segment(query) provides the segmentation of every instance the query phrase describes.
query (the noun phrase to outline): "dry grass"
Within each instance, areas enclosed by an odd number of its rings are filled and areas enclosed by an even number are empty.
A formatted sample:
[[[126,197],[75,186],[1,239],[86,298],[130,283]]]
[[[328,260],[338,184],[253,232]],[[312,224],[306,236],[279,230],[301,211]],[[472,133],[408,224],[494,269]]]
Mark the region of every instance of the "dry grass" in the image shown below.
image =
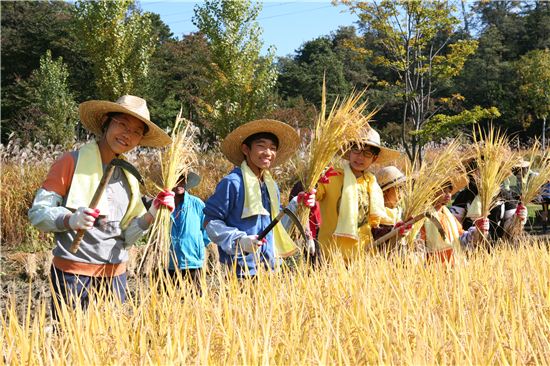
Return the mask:
[[[217,273],[219,286],[208,290],[202,298],[190,296],[188,291],[159,286],[154,282],[143,282],[125,305],[101,300],[92,304],[87,313],[62,310],[61,332],[45,332],[49,322],[46,303],[39,304],[37,312],[18,315],[14,298],[0,318],[0,352],[3,363],[12,364],[299,364],[550,364],[550,254],[547,246],[539,242],[516,250],[502,248],[490,254],[479,252],[468,259],[460,258],[454,268],[366,256],[350,263],[348,267],[337,261],[314,272],[301,268],[291,273],[261,274],[257,281],[239,282],[233,278],[227,280]]]
[[[529,169],[537,173],[536,175],[530,175],[528,174],[522,178],[521,185],[521,201],[526,204],[533,202],[536,197],[540,194],[541,187],[550,180],[550,151],[545,152],[541,150],[541,146],[539,142],[535,141],[528,153],[528,160],[530,164],[530,168]]]

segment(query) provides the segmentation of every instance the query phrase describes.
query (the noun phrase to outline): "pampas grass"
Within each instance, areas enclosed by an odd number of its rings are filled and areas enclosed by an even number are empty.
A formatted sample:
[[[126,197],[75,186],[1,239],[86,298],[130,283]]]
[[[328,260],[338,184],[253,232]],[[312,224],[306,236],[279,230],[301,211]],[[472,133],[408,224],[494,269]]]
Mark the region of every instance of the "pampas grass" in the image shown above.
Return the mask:
[[[166,149],[159,153],[159,157],[161,169],[162,186],[157,186],[157,191],[164,190],[170,190],[175,186],[178,181],[180,176],[185,176],[189,170],[197,161],[196,151],[197,147],[194,141],[195,134],[194,129],[191,123],[183,118],[181,109],[177,116],[172,133],[172,144]],[[171,254],[169,249],[171,241],[171,212],[165,207],[161,206],[157,213],[151,228],[146,249],[141,261],[138,272],[150,273],[168,268],[169,259]]]

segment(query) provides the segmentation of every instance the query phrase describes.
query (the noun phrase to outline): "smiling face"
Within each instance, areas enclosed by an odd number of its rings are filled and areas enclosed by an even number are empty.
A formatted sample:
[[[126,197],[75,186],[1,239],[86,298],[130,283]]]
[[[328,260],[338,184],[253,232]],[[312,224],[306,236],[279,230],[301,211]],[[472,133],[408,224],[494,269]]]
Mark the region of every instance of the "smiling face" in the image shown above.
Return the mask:
[[[110,118],[111,120],[107,129],[103,135],[102,139],[114,154],[117,155],[128,152],[138,145],[143,137],[145,130],[145,124],[137,118],[130,115],[122,114],[118,114]]]
[[[442,187],[436,200],[434,206],[435,209],[438,210],[442,207],[446,205],[451,201],[452,195],[452,184],[448,183]]]
[[[244,143],[242,144],[241,149],[246,158],[248,166],[258,175],[263,170],[269,169],[272,165],[277,155],[277,144],[272,140],[268,138],[261,138],[255,140],[250,143],[250,146]]]
[[[354,145],[349,152],[349,157],[350,167],[356,176],[361,174],[370,167],[369,166],[375,162],[378,156],[375,154],[369,146],[359,147]]]

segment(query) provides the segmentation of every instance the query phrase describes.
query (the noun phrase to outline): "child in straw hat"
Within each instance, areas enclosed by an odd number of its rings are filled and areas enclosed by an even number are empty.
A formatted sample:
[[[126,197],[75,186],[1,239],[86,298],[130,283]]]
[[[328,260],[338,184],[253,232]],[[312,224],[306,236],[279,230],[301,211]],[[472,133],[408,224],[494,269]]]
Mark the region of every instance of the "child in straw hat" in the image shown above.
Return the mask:
[[[336,253],[340,253],[346,262],[368,247],[372,242],[371,228],[378,227],[382,218],[386,217],[383,195],[374,175],[366,170],[374,163],[385,164],[397,159],[401,154],[397,151],[381,146],[379,134],[370,127],[362,131],[360,139],[351,143],[344,156],[343,169],[330,168],[320,180],[315,197],[320,203],[322,222],[318,238],[322,255],[327,258]],[[303,197],[308,198],[307,192]]]
[[[487,234],[494,241],[504,236],[516,220],[515,217],[524,225],[527,220],[527,211],[526,207],[522,205],[518,205],[511,192],[502,187],[498,196],[495,204],[488,217],[489,221],[489,228]],[[470,159],[465,162],[469,180],[467,187],[458,193],[450,209],[453,214],[466,230],[473,226],[475,221],[481,217],[481,209],[475,177],[478,172],[477,164],[475,159]]]
[[[150,120],[146,101],[136,96],[126,95],[114,102],[104,101],[89,101],[79,105],[80,120],[86,129],[99,137],[78,150],[66,153],[54,163],[41,187],[37,192],[32,206],[28,213],[31,223],[41,231],[55,233],[56,246],[53,250],[51,277],[53,285],[52,315],[57,316],[55,303],[62,299],[72,306],[87,307],[90,290],[104,287],[123,302],[125,300],[127,249],[147,231],[161,205],[173,209],[174,201],[172,192],[160,192],[148,212],[141,201],[139,182],[136,177],[120,167],[116,167],[96,209],[88,208],[107,164],[139,145],[157,147],[168,145],[171,141],[170,137]],[[79,248],[75,253],[69,249],[78,230],[86,230]]]
[[[211,240],[218,245],[220,261],[239,277],[254,276],[261,265],[273,269],[276,264],[276,258],[294,254],[297,248],[282,226],[278,225],[262,240],[258,240],[258,235],[280,211],[280,192],[269,170],[289,159],[299,145],[299,136],[293,128],[282,122],[264,119],[249,122],[232,131],[223,141],[221,149],[224,154],[236,167],[221,180],[212,196],[206,201],[204,210],[207,233]]]
[[[425,248],[426,260],[452,264],[454,263],[454,251],[460,248],[468,249],[472,247],[474,240],[479,238],[479,235],[488,229],[489,223],[487,219],[481,219],[475,222],[477,224],[465,232],[460,223],[453,215],[446,206],[450,201],[452,196],[466,186],[468,181],[465,175],[461,174],[457,174],[441,187],[441,191],[434,203],[433,208],[432,217],[424,219],[417,237],[417,243],[420,243]],[[441,235],[438,226],[443,230],[444,236]],[[438,220],[436,224],[432,219]]]
[[[384,204],[386,212],[386,216],[381,217],[379,227],[375,228],[372,228],[372,234],[374,239],[377,239],[394,229],[398,224],[402,222],[402,210],[398,205],[401,199],[401,193],[403,185],[406,181],[406,177],[396,166],[387,166],[380,169],[376,174],[377,181],[382,191],[384,200]],[[409,228],[403,226],[400,235],[403,236]]]

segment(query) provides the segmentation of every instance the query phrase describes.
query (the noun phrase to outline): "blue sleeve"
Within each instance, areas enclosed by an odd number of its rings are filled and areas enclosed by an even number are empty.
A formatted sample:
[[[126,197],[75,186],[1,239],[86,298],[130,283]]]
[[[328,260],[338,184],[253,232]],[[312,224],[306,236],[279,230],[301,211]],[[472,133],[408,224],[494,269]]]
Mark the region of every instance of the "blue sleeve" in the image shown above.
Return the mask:
[[[205,216],[203,212],[204,210],[205,204],[199,199],[198,205],[198,209],[200,213],[200,220],[201,220],[200,224],[201,232],[203,237],[203,241],[205,246],[208,246],[211,241],[209,237],[208,236],[204,223],[205,223]]]

